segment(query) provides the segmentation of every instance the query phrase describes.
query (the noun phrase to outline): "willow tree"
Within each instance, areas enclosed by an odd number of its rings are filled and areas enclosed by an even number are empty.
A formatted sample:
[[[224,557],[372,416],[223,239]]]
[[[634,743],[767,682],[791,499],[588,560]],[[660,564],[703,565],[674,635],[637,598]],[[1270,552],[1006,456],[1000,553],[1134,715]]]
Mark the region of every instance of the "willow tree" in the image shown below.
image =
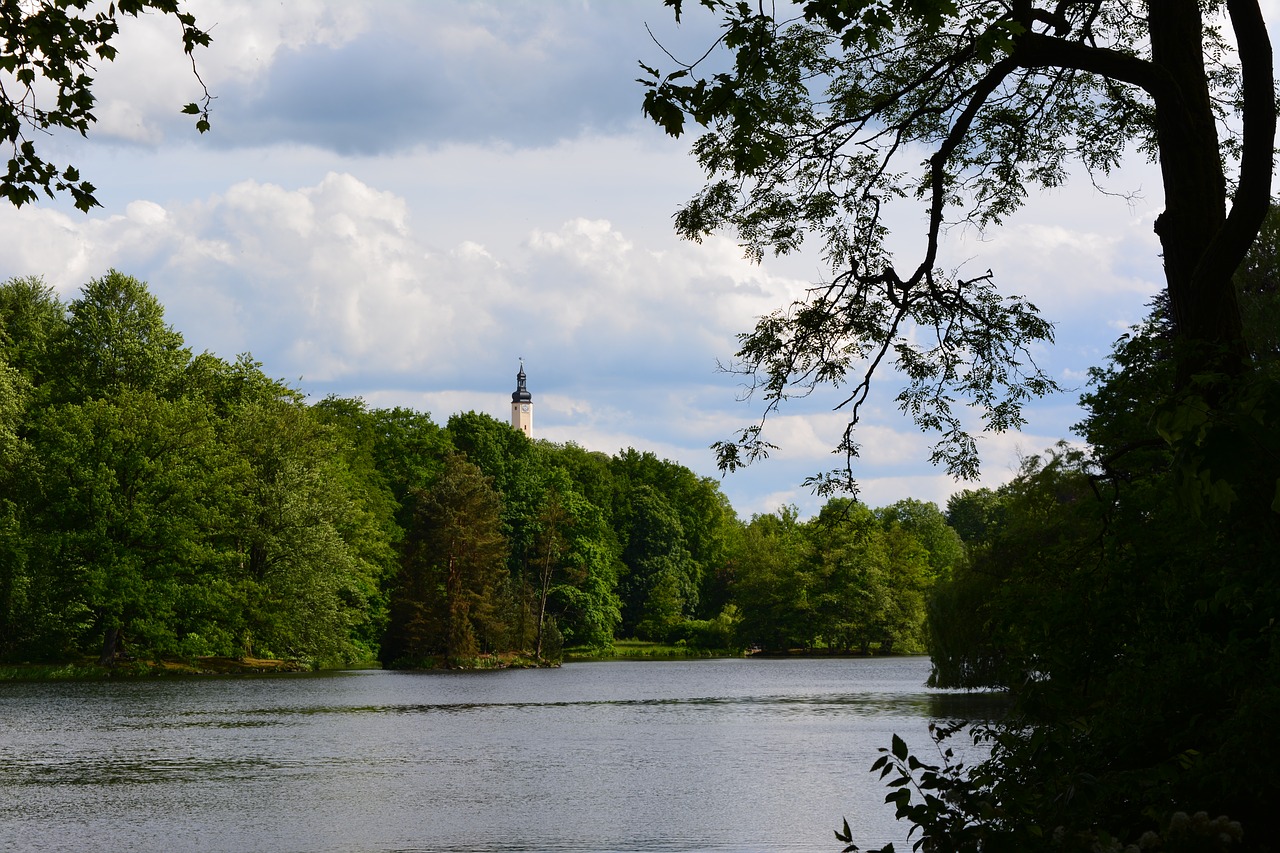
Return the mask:
[[[976,444],[961,422],[957,401],[979,406],[987,430],[1020,426],[1024,402],[1055,387],[1029,356],[1032,344],[1051,339],[1052,327],[1024,300],[1000,294],[993,271],[965,278],[938,269],[944,229],[959,222],[992,227],[1020,208],[1031,186],[1054,187],[1066,180],[1074,163],[1105,175],[1136,149],[1160,164],[1166,206],[1156,223],[1177,339],[1179,387],[1190,388],[1198,375],[1240,375],[1250,368],[1232,276],[1258,232],[1269,204],[1276,115],[1270,41],[1257,0],[808,0],[792,4],[699,0],[723,20],[723,35],[707,55],[666,72],[645,67],[645,113],[673,135],[683,134],[689,118],[704,129],[693,148],[709,182],[676,216],[677,230],[693,240],[723,229],[735,233],[751,254],[787,253],[816,237],[830,265],[830,278],[741,337],[740,368],[763,396],[766,416],[789,397],[824,385],[841,386],[849,424],[839,445],[847,462],[859,452],[853,432],[875,371],[890,363],[907,378],[897,402],[923,429],[940,434],[932,457],[957,475],[977,472]],[[924,209],[920,254],[905,258],[889,251],[886,211],[891,202],[915,197]],[[721,466],[730,470],[768,453],[759,422],[717,446]],[[855,487],[849,465],[812,479],[822,491]],[[665,0],[680,16],[682,0]],[[723,72],[703,72],[723,59]]]

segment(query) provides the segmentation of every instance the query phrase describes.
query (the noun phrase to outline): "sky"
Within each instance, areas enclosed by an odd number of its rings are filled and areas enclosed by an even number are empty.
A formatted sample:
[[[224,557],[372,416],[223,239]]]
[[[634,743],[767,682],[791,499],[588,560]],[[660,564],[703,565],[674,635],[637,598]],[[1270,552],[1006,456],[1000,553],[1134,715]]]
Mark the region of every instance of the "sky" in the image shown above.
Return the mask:
[[[145,280],[191,348],[229,358],[249,352],[267,371],[318,400],[332,394],[425,411],[443,425],[452,413],[473,410],[507,421],[520,358],[535,402],[534,436],[610,453],[633,446],[719,479],[710,445],[759,417],[760,403],[744,397],[739,378],[718,370],[756,318],[785,305],[826,273],[816,251],[752,264],[728,234],[694,244],[676,238],[671,216],[702,184],[688,139],[671,139],[640,115],[639,61],[670,67],[651,34],[676,56],[693,57],[716,37],[715,21],[691,7],[679,27],[659,0],[407,2],[403,0],[211,0],[186,4],[214,41],[197,55],[199,73],[214,96],[211,132],[200,136],[178,108],[200,96],[174,20],[150,15],[123,25],[117,60],[98,69],[98,122],[86,140],[60,135],[40,140],[46,158],[75,162],[104,205],[86,216],[61,200],[0,211],[0,277],[40,275],[66,300],[111,268]],[[929,443],[893,405],[893,376],[882,377],[859,431],[861,500],[874,507],[910,497],[942,504],[956,490],[1006,482],[1024,457],[1071,436],[1088,368],[1103,363],[1114,339],[1139,319],[1163,280],[1152,225],[1160,207],[1160,180],[1153,167],[1136,158],[1096,189],[1086,178],[1029,197],[1025,210],[984,234],[957,229],[947,234],[942,265],[995,272],[1003,292],[1027,296],[1056,326],[1056,344],[1036,351],[1039,364],[1068,390],[1030,405],[1024,431],[981,439],[982,479],[959,483],[928,464]],[[834,391],[796,402],[768,421],[765,437],[779,447],[768,460],[722,478],[721,487],[743,519],[792,503],[807,517],[822,504],[800,483],[839,461],[830,454],[846,422]],[[908,249],[923,237],[923,216],[911,209],[900,214],[899,238]]]

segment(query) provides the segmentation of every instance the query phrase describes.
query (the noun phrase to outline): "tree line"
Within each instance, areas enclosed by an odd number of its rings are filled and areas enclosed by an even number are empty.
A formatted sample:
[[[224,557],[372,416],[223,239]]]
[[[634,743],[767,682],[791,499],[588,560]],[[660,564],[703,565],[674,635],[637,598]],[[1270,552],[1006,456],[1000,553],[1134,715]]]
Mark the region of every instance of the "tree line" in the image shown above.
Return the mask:
[[[377,659],[390,666],[472,665],[501,654],[555,662],[567,646],[603,650],[622,636],[717,650],[923,651],[926,598],[933,585],[956,570],[964,549],[936,506],[909,500],[875,511],[846,499],[835,499],[807,523],[791,507],[741,522],[715,480],[633,448],[611,455],[529,438],[490,416],[467,411],[438,424],[426,413],[333,396],[313,403],[244,354],[233,361],[191,352],[144,283],[114,270],[90,282],[67,304],[38,278],[17,278],[0,285],[0,657],[7,662],[224,657],[294,659],[318,664]]]

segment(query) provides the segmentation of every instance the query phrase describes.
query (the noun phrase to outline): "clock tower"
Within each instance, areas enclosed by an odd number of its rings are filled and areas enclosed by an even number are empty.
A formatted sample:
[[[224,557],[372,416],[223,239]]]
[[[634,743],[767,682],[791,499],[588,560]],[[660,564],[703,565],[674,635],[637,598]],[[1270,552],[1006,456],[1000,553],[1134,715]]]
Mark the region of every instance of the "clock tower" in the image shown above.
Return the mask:
[[[512,427],[523,432],[527,436],[532,437],[533,409],[532,397],[526,386],[526,376],[523,365],[523,358],[520,362],[520,369],[517,375],[517,390],[512,393],[511,420]]]

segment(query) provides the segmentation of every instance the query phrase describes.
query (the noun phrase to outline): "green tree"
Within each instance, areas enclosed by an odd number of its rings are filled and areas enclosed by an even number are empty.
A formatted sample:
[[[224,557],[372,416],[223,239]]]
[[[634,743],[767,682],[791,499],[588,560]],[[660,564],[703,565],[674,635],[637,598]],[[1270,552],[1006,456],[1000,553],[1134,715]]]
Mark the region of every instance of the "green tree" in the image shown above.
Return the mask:
[[[152,391],[163,396],[174,396],[181,392],[181,378],[192,357],[180,334],[164,322],[164,308],[143,282],[113,270],[83,286],[80,297],[71,302],[63,335],[57,342],[53,358],[59,369],[56,385],[57,399],[75,402],[111,395],[122,388]]]
[[[948,577],[965,559],[964,542],[948,523],[946,518],[935,504],[908,498],[876,511],[876,515],[889,533],[898,527],[914,537],[925,550],[931,582]]]
[[[867,507],[848,498],[833,498],[827,502],[807,527],[815,566],[814,618],[824,641],[830,649],[846,651],[857,647],[862,654],[871,654],[873,643],[881,641],[884,634],[883,623],[890,596],[885,573],[887,559],[883,531],[875,516]]]
[[[739,627],[741,646],[783,652],[796,647],[811,648],[818,637],[818,627],[814,620],[810,568],[811,546],[795,507],[784,506],[776,513],[757,515],[746,525],[741,537],[735,541],[737,552],[731,557],[734,568],[733,598],[742,612]]]
[[[25,544],[20,521],[21,483],[18,474],[24,456],[31,453],[20,433],[27,406],[27,386],[19,372],[8,365],[0,354],[0,657],[12,648],[19,632],[22,613],[20,601],[29,581],[26,564]]]
[[[722,17],[728,70],[701,77],[702,58],[666,74],[646,68],[645,112],[674,136],[685,132],[686,117],[707,128],[693,148],[710,181],[675,217],[679,233],[694,239],[723,228],[735,232],[752,256],[789,252],[814,235],[831,265],[831,278],[742,337],[740,368],[763,394],[766,416],[800,387],[848,386],[849,427],[839,447],[849,460],[859,452],[853,433],[876,366],[891,362],[908,380],[898,403],[925,430],[941,433],[932,458],[963,476],[976,473],[977,449],[951,403],[956,397],[980,406],[986,430],[1018,427],[1022,402],[1055,386],[1035,365],[1028,348],[1052,334],[1031,304],[997,293],[992,272],[965,278],[937,269],[944,227],[956,221],[996,226],[1023,203],[1030,186],[1056,187],[1076,161],[1095,174],[1111,172],[1134,146],[1148,153],[1162,169],[1165,209],[1156,222],[1176,340],[1177,388],[1190,389],[1197,374],[1240,375],[1250,361],[1232,277],[1259,230],[1269,205],[1276,117],[1271,46],[1258,2],[1174,0],[1137,6],[1113,0],[1065,3],[928,0],[809,0],[777,7],[711,0],[701,4]],[[922,200],[926,223],[921,254],[903,264],[889,251],[886,211],[894,200],[913,195]],[[757,424],[718,446],[722,468],[732,469],[769,450]],[[855,487],[849,465],[813,479],[822,490]],[[1232,45],[1208,18],[1225,9]],[[1201,398],[1218,408],[1232,393],[1220,386]],[[680,16],[682,0],[667,0]]]
[[[123,0],[91,9],[89,0],[44,0],[29,3],[7,2],[0,17],[0,64],[10,81],[0,90],[0,133],[12,151],[6,174],[0,178],[0,194],[16,207],[36,200],[41,192],[52,198],[59,192],[69,192],[77,208],[86,211],[97,205],[94,185],[82,178],[74,165],[58,166],[42,158],[30,137],[66,128],[85,137],[95,121],[93,83],[97,63],[114,60],[121,18],[153,11],[173,16],[180,26],[183,51],[193,57],[196,48],[210,45],[210,34],[197,26],[194,16],[182,10],[179,0]],[[197,116],[196,129],[202,133],[208,130],[211,97],[196,73],[194,78],[203,93],[200,101],[187,104],[181,112]]]
[[[180,652],[185,635],[207,630],[201,619],[207,609],[187,607],[194,598],[206,599],[206,588],[220,569],[215,536],[225,525],[216,496],[227,493],[228,464],[208,408],[199,403],[163,400],[151,391],[124,389],[113,398],[52,406],[40,412],[29,430],[33,453],[23,466],[20,491],[27,549],[26,635],[17,648],[37,658],[58,659],[87,651],[95,643],[103,664],[110,664],[126,649],[164,655]]]
[[[644,483],[629,490],[620,533],[626,570],[620,582],[619,593],[622,600],[622,630],[643,639],[663,640],[676,624],[693,614],[698,602],[698,584],[697,569],[685,544],[684,532],[678,513],[658,490]]]
[[[984,487],[979,489],[964,489],[952,495],[948,500],[945,519],[947,523],[967,546],[972,547],[985,541],[1000,522],[1002,507],[1000,495],[996,490]]]
[[[615,455],[611,463],[616,491],[614,514],[615,527],[625,539],[634,528],[637,495],[641,495],[640,504],[648,508],[652,496],[660,496],[679,526],[679,545],[687,555],[672,561],[664,588],[668,602],[684,614],[681,618],[700,616],[707,618],[715,617],[724,603],[723,590],[715,590],[716,576],[725,559],[726,540],[737,521],[736,515],[714,479],[699,476],[683,465],[629,448]]]
[[[876,620],[880,653],[890,654],[895,651],[919,652],[924,650],[923,638],[926,596],[934,584],[929,550],[913,533],[901,526],[892,526],[885,532],[883,545],[885,588],[884,605]]]
[[[500,498],[478,467],[457,455],[450,457],[441,476],[429,491],[418,492],[413,526],[408,531],[403,561],[391,602],[391,621],[383,648],[384,664],[415,667],[438,657],[448,666],[464,665],[483,651],[499,650],[504,636],[507,542],[501,531]]]
[[[441,474],[447,458],[454,450],[449,433],[434,422],[428,414],[400,407],[389,409],[374,409],[371,413],[374,438],[372,451],[377,468],[381,473],[399,507],[397,518],[402,527],[407,527],[412,516],[413,501],[411,496],[417,491],[425,488]]]
[[[66,309],[50,286],[37,277],[12,278],[0,286],[0,341],[8,364],[22,374],[31,385],[40,385],[52,374],[56,375],[52,361],[51,348],[60,337],[66,325]]]
[[[554,618],[548,623],[547,605],[557,571],[563,565],[569,545],[570,526],[573,520],[567,505],[570,499],[567,477],[562,474],[549,484],[536,520],[533,547],[536,575],[537,618],[536,623],[535,658],[542,661],[544,644],[549,634],[560,635],[555,626]]]
[[[724,21],[728,71],[702,77],[702,59],[666,75],[650,69],[645,112],[676,134],[689,116],[707,129],[694,148],[710,182],[677,216],[677,228],[688,238],[731,229],[754,255],[791,251],[815,235],[832,267],[830,279],[741,339],[741,368],[764,394],[766,416],[791,394],[828,384],[849,388],[844,468],[813,478],[819,489],[852,488],[853,432],[871,380],[864,366],[892,365],[907,379],[897,402],[924,429],[941,433],[932,457],[960,475],[976,472],[977,450],[951,402],[977,403],[989,429],[1017,427],[1023,400],[1054,387],[1035,367],[1028,348],[1051,332],[1030,304],[999,296],[992,272],[967,278],[938,270],[943,230],[955,221],[994,226],[1021,205],[1030,187],[1059,185],[1075,161],[1096,175],[1114,170],[1135,147],[1149,154],[1161,169],[1165,208],[1155,223],[1163,263],[1169,338],[1143,340],[1124,353],[1133,363],[1099,388],[1085,431],[1100,444],[1096,460],[1064,447],[1032,465],[1005,495],[1000,525],[956,580],[952,628],[967,616],[958,606],[979,606],[968,633],[932,629],[973,652],[954,672],[1011,686],[1019,701],[1013,721],[986,729],[993,757],[970,771],[923,766],[896,742],[877,766],[898,774],[890,799],[921,832],[920,844],[941,849],[1099,849],[1111,843],[1168,843],[1178,808],[1239,815],[1250,846],[1268,850],[1276,781],[1254,770],[1280,761],[1274,721],[1280,710],[1273,620],[1278,596],[1274,554],[1280,552],[1280,386],[1260,361],[1267,348],[1245,328],[1234,279],[1269,210],[1277,106],[1269,35],[1257,0],[1065,3],[928,0],[814,0],[778,7],[708,0]],[[924,206],[923,250],[904,264],[889,251],[886,210],[914,192]],[[719,446],[721,465],[731,469],[769,450],[757,424]]]
[[[1273,365],[1280,356],[1280,207],[1273,204],[1255,241],[1236,274],[1236,281],[1246,341],[1255,360],[1261,363]]]
[[[490,416],[473,412],[452,415],[445,426],[452,444],[488,478],[501,498],[502,530],[509,543],[509,569],[512,584],[519,592],[512,624],[517,646],[532,646],[536,641],[537,616],[531,609],[537,587],[533,538],[536,518],[543,499],[545,479],[548,473],[547,460],[539,447],[522,432]]]
[[[605,522],[611,523],[614,512],[614,506],[619,494],[619,487],[615,477],[612,460],[607,453],[589,451],[573,442],[557,445],[541,442],[550,464],[567,472],[575,485],[577,491],[602,512]]]
[[[235,454],[233,526],[226,547],[232,553],[240,612],[235,622],[239,654],[299,658],[318,661],[347,661],[367,657],[375,652],[368,622],[378,623],[383,605],[380,584],[394,566],[394,507],[383,485],[351,462],[354,453],[342,430],[324,422],[293,393],[278,387],[265,397],[240,403],[230,414],[225,425],[226,441]]]

